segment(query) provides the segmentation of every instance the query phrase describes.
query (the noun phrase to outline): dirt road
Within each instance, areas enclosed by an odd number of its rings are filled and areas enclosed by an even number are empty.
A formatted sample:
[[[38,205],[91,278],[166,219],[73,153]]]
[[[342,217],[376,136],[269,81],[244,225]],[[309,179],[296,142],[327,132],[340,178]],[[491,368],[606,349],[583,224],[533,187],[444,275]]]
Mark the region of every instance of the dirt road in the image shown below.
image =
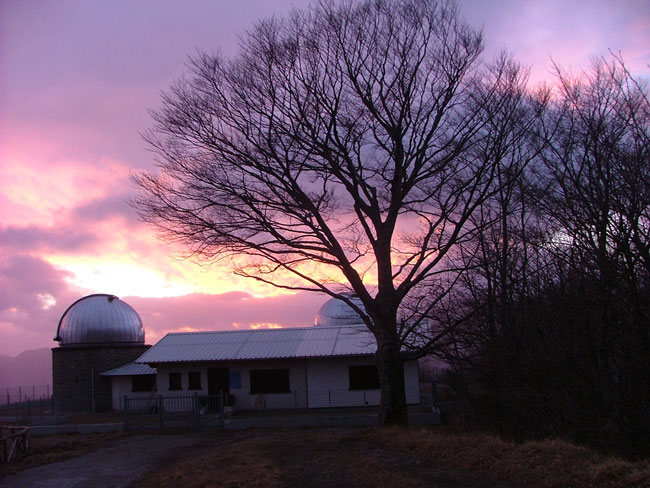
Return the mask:
[[[172,461],[178,456],[183,454],[184,450],[196,444],[201,439],[195,435],[139,435],[125,438],[100,449],[78,457],[34,468],[9,476],[0,482],[0,488],[76,488],[127,487],[150,471],[168,460]]]

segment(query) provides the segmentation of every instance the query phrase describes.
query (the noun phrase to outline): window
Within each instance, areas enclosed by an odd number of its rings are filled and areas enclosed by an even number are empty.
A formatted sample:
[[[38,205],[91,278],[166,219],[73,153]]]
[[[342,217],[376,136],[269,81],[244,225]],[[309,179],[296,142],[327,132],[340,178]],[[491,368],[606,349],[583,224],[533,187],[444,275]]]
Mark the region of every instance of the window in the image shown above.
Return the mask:
[[[189,372],[189,384],[188,389],[191,390],[198,390],[202,389],[201,380],[201,373],[199,372]]]
[[[250,370],[250,379],[251,393],[286,393],[290,392],[289,383],[289,369],[270,369],[266,370]]]
[[[349,366],[349,380],[350,390],[359,390],[378,389],[380,388],[377,368],[375,365],[364,365],[362,366]]]
[[[132,388],[132,392],[150,392],[155,390],[156,382],[156,375],[150,374],[144,375],[131,375]]]
[[[172,372],[174,373],[169,373],[169,390],[181,390],[182,388],[181,377],[181,373],[179,372]]]

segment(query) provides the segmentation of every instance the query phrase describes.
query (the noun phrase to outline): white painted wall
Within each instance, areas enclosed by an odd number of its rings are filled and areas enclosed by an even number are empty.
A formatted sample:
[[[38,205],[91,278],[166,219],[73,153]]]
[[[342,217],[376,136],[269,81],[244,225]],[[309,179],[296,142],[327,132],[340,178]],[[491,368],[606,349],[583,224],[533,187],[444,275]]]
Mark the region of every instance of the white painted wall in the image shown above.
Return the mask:
[[[314,408],[352,406],[378,405],[380,401],[380,390],[349,390],[349,366],[373,364],[374,358],[370,356],[357,357],[323,358],[245,361],[228,363],[178,363],[157,365],[157,394],[166,397],[177,397],[176,401],[170,400],[165,402],[165,407],[168,411],[191,409],[192,395],[204,396],[208,394],[207,377],[208,368],[227,366],[231,375],[238,374],[241,381],[240,389],[231,384],[230,392],[235,398],[235,409],[253,410],[257,408],[279,409],[286,408]],[[250,394],[250,371],[256,369],[280,369],[289,368],[289,379],[290,393],[264,394]],[[416,404],[420,402],[418,369],[417,360],[405,363],[404,369],[407,404]],[[113,388],[113,409],[120,409],[122,401],[115,395],[144,396],[152,396],[148,394],[130,393],[131,385],[129,377],[113,377],[126,379],[126,384],[115,380]],[[180,372],[182,390],[169,390],[168,378],[170,372]],[[189,390],[189,374],[193,371],[201,372],[201,390]]]
[[[111,376],[112,408],[116,411],[120,411],[124,410],[124,395],[128,396],[131,399],[136,398],[139,405],[141,402],[143,407],[151,399],[157,396],[157,392],[132,392],[132,383],[131,376]]]
[[[374,358],[370,356],[352,358],[351,357],[318,359],[310,359],[307,365],[309,397],[309,408],[352,406],[379,405],[380,401],[380,389],[366,390],[350,390],[348,366],[374,365]],[[404,372],[407,404],[416,404],[420,402],[419,389],[419,381],[417,361],[408,361],[404,367]]]

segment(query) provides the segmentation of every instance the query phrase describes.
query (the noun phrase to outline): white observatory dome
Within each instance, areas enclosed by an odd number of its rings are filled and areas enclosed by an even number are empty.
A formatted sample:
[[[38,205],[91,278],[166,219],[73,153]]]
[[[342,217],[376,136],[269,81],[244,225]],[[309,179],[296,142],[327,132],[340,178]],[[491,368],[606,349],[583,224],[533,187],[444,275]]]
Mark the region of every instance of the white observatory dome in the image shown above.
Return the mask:
[[[115,296],[106,294],[94,294],[82,298],[73,303],[65,312],[59,322],[55,339],[62,346],[70,345],[123,344],[144,344],[144,330],[141,318],[132,307]]]
[[[325,327],[359,325],[365,324],[358,313],[342,300],[335,298],[331,298],[321,306],[316,315],[314,322],[314,327]],[[345,294],[346,297],[361,309],[365,310],[362,302],[360,298],[354,294]]]

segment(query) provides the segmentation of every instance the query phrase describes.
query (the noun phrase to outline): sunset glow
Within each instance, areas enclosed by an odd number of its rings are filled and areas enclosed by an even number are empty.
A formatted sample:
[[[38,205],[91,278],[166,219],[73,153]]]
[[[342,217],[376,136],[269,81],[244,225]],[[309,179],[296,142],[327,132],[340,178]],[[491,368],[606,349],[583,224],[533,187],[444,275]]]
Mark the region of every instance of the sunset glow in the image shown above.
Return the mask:
[[[309,2],[248,0],[241,5],[201,0],[190,2],[140,0],[132,2],[71,1],[39,2],[8,1],[0,2],[0,354],[14,355],[28,348],[51,347],[57,321],[67,306],[86,293],[111,293],[125,298],[144,318],[148,344],[170,331],[277,328],[312,324],[318,305],[328,298],[301,293],[292,296],[286,291],[232,274],[232,262],[203,267],[190,259],[181,259],[183,247],[158,240],[154,230],[141,222],[129,202],[136,190],[129,177],[136,172],[153,168],[154,159],[140,135],[153,124],[147,110],[160,106],[160,95],[183,71],[187,56],[197,48],[234,54],[238,35],[259,18],[289,13],[292,6],[303,7]],[[531,69],[531,81],[551,80],[551,60],[576,70],[588,65],[592,56],[621,51],[634,74],[646,76],[650,57],[650,3],[639,0],[627,2],[530,2],[503,0],[496,2],[463,1],[461,12],[475,26],[484,25],[488,56],[505,47]],[[304,264],[304,273],[335,283],[344,281],[340,273]],[[371,286],[376,280],[373,268],[365,268],[364,281]]]

